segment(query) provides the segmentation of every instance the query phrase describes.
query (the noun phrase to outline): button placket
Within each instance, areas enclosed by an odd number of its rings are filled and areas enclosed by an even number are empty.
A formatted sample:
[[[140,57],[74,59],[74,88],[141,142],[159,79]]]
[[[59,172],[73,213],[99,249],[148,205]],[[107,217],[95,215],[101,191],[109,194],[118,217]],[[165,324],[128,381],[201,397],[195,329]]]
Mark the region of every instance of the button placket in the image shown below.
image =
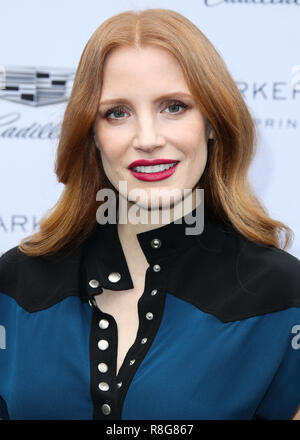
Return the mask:
[[[120,390],[125,388],[123,377],[118,377],[116,381],[111,375],[114,371],[113,365],[116,357],[117,357],[115,341],[116,323],[111,315],[103,313],[98,306],[94,296],[103,292],[102,284],[102,280],[97,273],[98,269],[95,256],[96,250],[86,254],[86,265],[88,277],[86,282],[87,286],[87,301],[92,310],[92,323],[90,336],[91,362],[91,390],[94,406],[94,418],[99,419],[107,419],[120,417],[120,411],[122,395]],[[105,274],[104,286],[118,290],[123,282],[126,287],[126,281],[129,285],[129,275],[124,268],[124,272],[125,280],[123,281],[123,270],[122,265],[113,267],[108,266],[108,270]],[[105,262],[104,267],[107,267]]]
[[[161,241],[161,240],[154,238],[156,239],[151,240],[151,244],[150,242],[151,247],[156,249],[160,248],[162,244]],[[152,320],[154,316],[152,312],[147,312],[145,316],[147,320]],[[153,269],[155,272],[159,272],[161,269],[160,265],[156,264],[154,266],[153,264]],[[145,337],[140,340],[141,345],[145,345],[149,338]],[[151,293],[151,297],[152,296],[156,295],[158,290],[156,289],[152,289],[150,293]],[[129,362],[129,366],[131,366],[135,363],[135,359],[131,359]],[[117,384],[118,386],[120,385],[118,384]]]
[[[109,362],[103,362],[97,355],[98,361],[97,367],[98,375],[95,377],[96,381],[95,386],[97,386],[98,391],[103,395],[103,399],[109,399],[103,402],[101,397],[96,393],[96,400],[100,399],[100,405],[101,413],[105,416],[111,415],[112,411],[112,406],[110,401],[109,401],[112,397],[110,393],[111,387],[109,382],[111,378],[107,374],[109,371]],[[103,335],[109,330],[110,326],[110,321],[107,319],[101,318],[100,321],[96,314],[95,320],[97,320],[94,325],[98,327],[98,331],[96,337],[96,339],[98,335],[98,340],[95,341],[99,350],[101,351],[106,359],[110,359],[109,351],[111,350],[110,342],[108,337]],[[96,307],[96,310],[99,314],[101,311],[95,303]]]
[[[100,329],[104,330],[108,328],[109,326],[109,321],[106,319],[102,319],[99,321],[99,325]],[[98,365],[98,369],[100,373],[105,373],[108,371],[108,367],[107,364],[103,363],[99,363]],[[104,392],[109,390],[109,384],[106,382],[100,382],[98,385],[99,389]],[[105,340],[100,340],[98,344],[98,347],[102,350],[104,350],[103,346],[105,346],[105,341],[109,344],[108,341]],[[109,346],[108,344],[107,349]],[[100,347],[99,345],[100,343]]]
[[[145,302],[141,302],[142,305],[140,313],[141,324],[141,332],[134,348],[130,354],[120,374],[112,378],[114,382],[110,382],[110,378],[111,368],[110,363],[114,361],[115,353],[115,347],[113,342],[110,338],[112,335],[112,321],[105,316],[98,307],[96,301],[93,297],[94,293],[90,294],[89,305],[94,307],[95,314],[94,329],[98,328],[98,332],[95,333],[94,346],[98,352],[95,359],[96,363],[94,366],[94,386],[95,406],[98,399],[98,412],[100,412],[105,416],[114,416],[118,414],[122,407],[128,386],[132,378],[140,363],[140,359],[149,348],[150,340],[153,329],[157,326],[156,322],[161,313],[156,313],[155,305],[153,310],[150,304],[155,300],[153,305],[158,304],[159,298],[156,297],[164,298],[164,295],[158,295],[160,289],[164,284],[161,272],[162,268],[160,264],[154,261],[149,268],[146,288],[148,293],[145,296]],[[121,274],[117,272],[106,273],[107,279],[109,283],[118,283],[121,278]],[[162,242],[157,238],[153,238],[150,243],[153,250],[152,255],[157,254],[162,246]],[[95,291],[100,285],[99,281],[91,274],[89,282],[89,292]],[[156,279],[157,275],[157,280],[162,286],[154,288],[152,281]],[[114,387],[118,390],[117,395],[114,395]],[[151,266],[153,272],[158,274],[151,276]],[[153,285],[148,291],[149,284]],[[99,315],[101,319],[95,318]],[[104,354],[99,356],[100,352]]]
[[[104,338],[100,338],[97,343],[97,348],[103,352],[109,349],[110,345],[108,340]],[[109,328],[110,324],[109,319],[100,319],[98,322],[98,327],[101,331],[105,331]],[[98,389],[105,395],[110,389],[109,383],[101,380],[98,384]],[[107,363],[103,362],[99,362],[97,366],[98,373],[102,375],[107,373],[109,369]],[[110,404],[107,402],[101,405],[101,411],[103,415],[107,416],[111,413],[112,409]],[[93,289],[99,288],[100,282],[96,279],[91,279],[89,282],[89,286]],[[92,296],[90,300],[88,300],[89,305],[95,309],[99,312],[101,312],[97,305],[95,298]],[[120,274],[113,273],[109,275],[111,282],[117,282],[121,278]]]
[[[150,258],[150,265],[147,270],[145,284],[145,289],[147,292],[139,303],[138,306],[140,321],[140,325],[137,339],[129,354],[127,362],[121,367],[118,379],[126,379],[126,382],[123,380],[123,387],[121,382],[117,382],[118,389],[122,386],[123,391],[120,389],[120,410],[126,397],[126,392],[139,366],[148,350],[154,335],[154,330],[156,330],[157,332],[159,321],[162,315],[162,311],[159,307],[159,303],[164,304],[164,291],[165,281],[162,276],[160,264],[153,258],[156,251],[151,251]],[[149,245],[159,253],[159,249],[163,246],[161,240],[157,239],[152,239]],[[160,286],[160,288],[154,288],[153,283],[156,281]],[[161,287],[162,291],[162,295],[158,295]],[[157,272],[157,276],[153,274]],[[149,285],[153,286],[149,289]],[[145,253],[147,257],[147,251]]]
[[[105,394],[110,390],[110,386],[108,382],[102,381],[98,383],[98,389]],[[103,351],[106,351],[109,347],[110,345],[107,339],[100,339],[98,342],[98,348]],[[98,365],[98,370],[101,375],[107,373],[108,369],[108,365],[104,362],[100,362]],[[103,404],[102,403],[101,410],[103,414],[104,415],[109,415],[111,412],[111,406],[107,403]],[[99,322],[99,328],[104,331],[109,327],[109,321],[105,319],[101,319]]]
[[[157,249],[161,248],[162,244],[161,240],[157,238],[155,238],[151,240],[150,245],[153,249]],[[153,266],[153,270],[154,272],[158,272],[161,270],[161,266],[158,264],[154,264]],[[147,320],[152,320],[154,316],[152,312],[147,312],[145,316]],[[150,293],[152,297],[153,296],[157,294],[157,289],[152,289]],[[141,343],[141,344],[145,344],[147,342],[148,338],[142,338]]]

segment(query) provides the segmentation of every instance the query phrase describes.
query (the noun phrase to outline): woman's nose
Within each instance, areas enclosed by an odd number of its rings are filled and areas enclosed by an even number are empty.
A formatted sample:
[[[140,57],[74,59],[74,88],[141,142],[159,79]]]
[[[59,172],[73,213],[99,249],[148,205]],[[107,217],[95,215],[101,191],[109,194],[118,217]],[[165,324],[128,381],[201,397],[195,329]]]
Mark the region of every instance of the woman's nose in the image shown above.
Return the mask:
[[[144,120],[137,123],[135,138],[134,143],[135,148],[150,152],[157,148],[163,146],[165,142],[163,136],[159,132],[159,128],[157,123],[151,118],[148,117]]]

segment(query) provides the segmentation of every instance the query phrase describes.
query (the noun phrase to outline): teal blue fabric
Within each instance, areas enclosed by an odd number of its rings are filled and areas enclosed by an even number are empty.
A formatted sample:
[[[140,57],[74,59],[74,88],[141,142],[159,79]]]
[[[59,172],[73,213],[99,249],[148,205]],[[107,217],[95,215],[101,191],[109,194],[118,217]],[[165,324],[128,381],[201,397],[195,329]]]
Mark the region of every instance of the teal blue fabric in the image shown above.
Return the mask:
[[[241,320],[224,323],[216,317],[167,292],[161,323],[152,344],[129,385],[122,408],[122,419],[172,420],[189,419],[240,419],[245,420],[258,418],[275,419],[290,419],[300,403],[300,326],[300,308],[294,307]],[[92,308],[75,296],[69,296],[51,307],[32,313],[27,312],[3,292],[0,296],[0,324],[6,328],[6,349],[0,349],[0,417],[4,419],[74,419],[88,420],[93,418],[93,404],[90,392],[90,351],[89,344]]]

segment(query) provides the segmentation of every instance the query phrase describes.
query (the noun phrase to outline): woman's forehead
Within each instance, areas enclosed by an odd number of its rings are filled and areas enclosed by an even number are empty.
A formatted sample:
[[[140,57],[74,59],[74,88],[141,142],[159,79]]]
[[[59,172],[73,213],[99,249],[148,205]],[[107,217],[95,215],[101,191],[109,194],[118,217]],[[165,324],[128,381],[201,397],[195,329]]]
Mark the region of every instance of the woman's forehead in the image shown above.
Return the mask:
[[[173,55],[164,49],[153,47],[148,47],[140,49],[123,47],[114,50],[109,54],[109,58],[105,62],[103,71],[102,94],[102,100],[117,99],[125,94],[137,96],[141,92],[144,96],[149,93],[155,98],[162,94],[180,91],[184,93],[190,93],[179,63]]]

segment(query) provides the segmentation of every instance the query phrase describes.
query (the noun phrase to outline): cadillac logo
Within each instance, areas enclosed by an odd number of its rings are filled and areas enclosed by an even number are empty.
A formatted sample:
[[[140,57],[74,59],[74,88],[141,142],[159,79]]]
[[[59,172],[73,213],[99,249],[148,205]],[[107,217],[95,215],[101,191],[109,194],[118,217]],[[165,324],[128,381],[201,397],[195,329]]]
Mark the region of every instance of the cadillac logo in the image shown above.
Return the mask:
[[[73,69],[53,68],[21,67],[11,66],[1,66],[4,73],[5,82],[2,81],[2,86],[0,89],[0,98],[6,100],[31,106],[36,106],[47,105],[67,101],[71,90],[75,73]]]

